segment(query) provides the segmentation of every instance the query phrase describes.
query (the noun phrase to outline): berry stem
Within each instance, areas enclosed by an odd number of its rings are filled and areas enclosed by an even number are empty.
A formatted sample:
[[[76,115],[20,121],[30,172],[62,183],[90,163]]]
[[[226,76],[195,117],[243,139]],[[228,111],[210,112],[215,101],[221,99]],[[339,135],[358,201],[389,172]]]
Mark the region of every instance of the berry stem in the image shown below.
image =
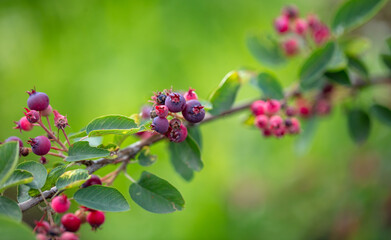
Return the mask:
[[[65,158],[67,157],[65,156],[64,155],[50,152],[46,154],[49,155],[59,157],[64,159]]]
[[[124,172],[124,174],[131,182],[136,183],[136,181],[126,172]]]
[[[66,133],[64,129],[61,129],[63,133],[65,138],[66,138],[68,145],[69,146],[71,146],[71,144]]]
[[[48,124],[50,132],[52,132],[52,129],[51,124],[49,118],[49,116],[46,116],[46,117]]]
[[[39,125],[47,132],[49,136],[53,139],[62,147],[64,151],[68,152],[68,150],[66,146],[50,131],[46,128],[42,122],[41,118],[38,122]]]
[[[52,225],[55,225],[51,214],[51,207],[44,196],[41,190],[42,189],[38,189],[42,198],[46,205],[46,210],[50,224],[50,225],[54,226]]]
[[[53,147],[52,145],[51,149],[63,152],[65,150],[55,147]]]

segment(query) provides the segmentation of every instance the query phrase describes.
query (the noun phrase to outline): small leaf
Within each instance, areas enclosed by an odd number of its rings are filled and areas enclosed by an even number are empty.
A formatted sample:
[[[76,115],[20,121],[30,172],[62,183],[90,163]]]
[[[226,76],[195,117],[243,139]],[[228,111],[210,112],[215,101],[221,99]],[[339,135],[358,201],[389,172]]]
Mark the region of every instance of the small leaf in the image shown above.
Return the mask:
[[[78,132],[74,133],[72,133],[68,134],[68,137],[69,139],[82,138],[87,136],[87,134],[85,130],[85,129]]]
[[[74,195],[74,200],[81,205],[97,210],[104,211],[115,212],[119,212],[126,211],[130,209],[129,205],[123,195],[116,189],[111,187],[107,187],[99,185],[93,185],[86,188],[79,189]]]
[[[327,71],[330,72],[337,72],[342,70],[346,68],[348,63],[347,58],[345,54],[342,50],[338,43],[335,46],[334,54],[328,66],[327,67]]]
[[[283,90],[281,86],[275,77],[268,73],[261,73],[256,77],[258,78],[254,78],[251,80],[251,84],[256,87],[262,92],[263,92],[263,96],[266,98],[278,99],[282,99],[284,97]]]
[[[316,117],[310,117],[312,118],[305,120],[307,121],[303,121],[303,124],[302,129],[300,134],[297,138],[295,144],[295,150],[299,155],[303,155],[308,152],[312,145],[313,141],[318,125],[318,118]]]
[[[57,180],[65,171],[66,167],[65,165],[61,165],[52,169],[49,173],[46,181],[44,185],[41,189],[41,191],[44,191],[49,190],[53,187],[54,187]],[[34,189],[30,189],[28,192],[30,196],[34,197],[35,196],[39,195],[40,193],[38,190]]]
[[[350,86],[351,84],[350,79],[345,69],[340,71],[336,72],[326,72],[325,75],[330,81],[346,86]]]
[[[137,157],[138,163],[142,166],[146,167],[151,165],[156,162],[158,156],[150,154],[150,148],[148,147],[144,147],[140,152]]]
[[[383,62],[388,69],[391,70],[391,55],[383,54],[381,54],[381,58]]]
[[[253,127],[255,122],[255,115],[253,113],[249,113],[251,114],[248,114],[246,118],[243,120],[243,124],[246,126]]]
[[[141,177],[137,183],[134,183],[130,186],[129,191],[131,198],[141,207],[148,211],[155,213],[168,213],[182,210],[184,206],[184,200],[179,191],[167,181],[156,176],[148,172],[144,171],[141,176]]]
[[[91,147],[87,141],[81,141],[75,143],[69,148],[68,157],[65,158],[66,161],[71,162],[83,160],[92,160],[109,156],[110,152],[104,149],[97,148],[93,147]]]
[[[309,58],[305,61],[301,68],[300,73],[301,85],[305,88],[314,84],[320,80],[322,75],[325,71],[329,65],[333,57],[336,43],[332,42],[328,42],[324,47],[313,52]]]
[[[370,49],[371,45],[371,41],[367,38],[361,37],[354,36],[356,37],[343,41],[342,42],[342,47],[343,47],[346,54],[347,55],[355,56],[359,56],[361,55],[369,49]]]
[[[373,115],[380,121],[385,124],[391,126],[391,110],[388,108],[384,106],[378,104],[374,104],[371,108],[370,110]]]
[[[199,99],[199,101],[203,107],[204,107],[205,111],[209,111],[214,108],[213,107],[212,103],[207,100]]]
[[[231,108],[233,104],[240,86],[241,84],[240,78],[238,72],[234,71],[227,74],[219,85],[217,89],[213,92],[210,98],[210,102],[212,103],[213,107],[214,108],[209,111],[212,115],[217,115]]]
[[[20,222],[22,219],[22,214],[20,209],[17,203],[10,199],[3,196],[0,196],[0,215],[4,215],[15,220],[16,221]]]
[[[0,216],[0,236],[2,236],[2,239],[7,240],[35,240],[36,238],[34,234],[33,235],[33,230],[23,223],[20,223],[6,216]]]
[[[17,188],[17,200],[19,203],[22,202],[29,200],[31,198],[29,194],[28,195],[30,188],[31,187],[27,187],[29,186],[22,184],[24,185],[18,185]]]
[[[3,185],[0,186],[0,192],[10,187],[22,184],[26,184],[32,182],[33,180],[33,175],[29,172],[25,170],[22,170],[16,169]]]
[[[57,189],[61,190],[66,188],[67,189],[80,186],[89,176],[88,171],[84,169],[74,169],[76,170],[71,170],[64,173],[57,179],[56,185]]]
[[[41,164],[33,161],[29,161],[21,163],[17,167],[17,169],[20,169],[25,170],[31,173],[32,173],[34,180],[26,185],[34,189],[41,189],[44,185],[46,181],[47,175],[47,171],[45,167]]]
[[[1,185],[10,177],[14,170],[17,164],[17,162],[19,158],[19,142],[15,141],[10,141],[12,142],[7,142],[0,145],[0,185]]]
[[[365,65],[359,58],[351,56],[348,56],[348,67],[354,71],[361,76],[365,78],[368,78],[369,74],[368,75],[368,71]]]
[[[367,113],[359,109],[353,109],[348,112],[348,122],[349,132],[351,137],[355,142],[359,144],[365,142],[369,135],[370,131],[370,119]]]
[[[346,31],[353,29],[364,23],[374,16],[382,7],[388,0],[349,0],[342,5],[337,11],[332,23],[332,28],[333,32],[339,35]]]
[[[139,131],[139,128],[136,123],[134,119],[125,116],[119,115],[109,115],[96,118],[89,123],[86,128],[86,133],[90,136],[100,136],[109,134],[126,135],[130,135],[135,133]]]
[[[265,38],[259,38],[255,36],[251,36],[247,38],[247,46],[250,52],[256,60],[262,64],[270,66],[275,66],[283,64],[286,62],[285,57],[282,52],[280,47],[277,42],[277,41],[269,37],[269,38],[263,37]]]
[[[201,150],[202,148],[202,134],[199,127],[197,126],[193,126],[188,128],[188,135],[192,138],[193,138],[200,148]]]

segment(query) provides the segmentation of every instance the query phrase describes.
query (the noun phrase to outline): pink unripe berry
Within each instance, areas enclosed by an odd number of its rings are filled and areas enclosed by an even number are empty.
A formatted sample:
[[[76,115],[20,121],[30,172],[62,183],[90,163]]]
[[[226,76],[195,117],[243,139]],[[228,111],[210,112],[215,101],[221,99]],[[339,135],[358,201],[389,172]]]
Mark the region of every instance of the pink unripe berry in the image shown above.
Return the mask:
[[[36,235],[36,239],[39,240],[48,240],[49,238],[45,235],[47,234],[39,233]]]
[[[270,99],[265,103],[265,113],[269,115],[272,115],[276,113],[280,110],[281,106],[280,102],[278,100]]]
[[[331,109],[331,105],[329,101],[326,99],[319,99],[315,106],[315,110],[318,115],[325,115],[329,114]]]
[[[35,123],[39,121],[40,120],[40,116],[39,112],[34,110],[30,110],[26,108],[25,107],[26,112],[24,113],[26,117],[27,120],[31,123]]]
[[[51,206],[54,211],[58,213],[62,213],[66,212],[69,208],[71,203],[70,202],[66,195],[60,195],[62,196],[57,196],[53,198],[51,202]]]
[[[79,239],[78,235],[74,234],[76,233],[70,232],[65,232],[60,236],[59,240],[79,240]]]
[[[140,114],[142,119],[149,119],[150,117],[150,113],[152,109],[152,107],[148,105],[144,106],[143,106],[141,110],[141,114]]]
[[[289,118],[291,119],[286,119],[285,121],[285,125],[287,129],[290,134],[295,134],[299,133],[301,129],[299,120],[296,118]]]
[[[184,97],[186,101],[193,100],[197,100],[198,98],[197,94],[196,94],[194,89],[189,88],[188,93],[187,91],[184,95]]]
[[[274,135],[278,138],[280,138],[284,136],[286,131],[285,127],[283,126],[277,129],[274,129],[272,130]]]
[[[301,106],[300,108],[299,106],[299,110],[300,116],[306,118],[310,116],[311,115],[311,111],[310,111],[309,107],[305,106]]]
[[[61,219],[61,222],[65,229],[70,232],[75,232],[79,229],[81,224],[81,220],[75,215],[71,213],[66,213],[68,214],[63,215]]]
[[[314,42],[318,45],[320,45],[324,43],[328,40],[330,36],[330,32],[329,28],[325,25],[321,24],[321,25],[317,27],[317,28],[313,30],[313,36]]]
[[[40,92],[36,92],[35,90],[31,90],[31,92],[27,91],[28,94],[30,95],[27,101],[27,106],[28,104],[29,109],[38,111],[42,111],[46,109],[49,105],[49,100],[48,96],[44,93]]]
[[[265,130],[264,128],[262,132],[264,137],[268,137],[272,135],[273,133],[271,129],[269,128],[265,128]]]
[[[292,38],[286,40],[282,43],[282,47],[286,56],[293,56],[297,54],[299,49],[297,40]]]
[[[23,131],[29,131],[33,129],[33,124],[28,121],[25,115],[24,117],[23,117],[17,122],[14,123],[18,126],[14,127],[14,129],[20,129],[20,133],[23,129]]]
[[[33,153],[40,156],[46,155],[50,150],[51,148],[51,143],[49,139],[45,136],[39,136],[35,138],[30,138],[30,140],[28,142],[31,146]]]
[[[23,143],[21,139],[15,136],[12,136],[8,138],[3,142],[8,142],[15,141],[19,142],[19,145],[20,149],[23,148]]]
[[[294,25],[295,23],[294,27],[294,31],[299,35],[302,35],[306,33],[308,28],[308,24],[307,24],[306,20],[299,18],[300,19],[296,19]]]
[[[283,122],[282,118],[278,115],[275,115],[271,117],[269,122],[270,124],[271,129],[278,129],[283,127]]]
[[[88,213],[87,217],[87,221],[91,226],[94,229],[98,228],[100,226],[104,223],[105,219],[105,217],[104,212],[98,211],[92,211]]]
[[[269,122],[269,118],[265,115],[258,115],[255,120],[255,124],[258,128],[263,129],[268,127]]]
[[[167,106],[163,105],[156,105],[155,107],[155,111],[157,116],[163,118],[167,117],[169,112]]]
[[[47,234],[50,230],[50,226],[48,222],[46,221],[35,221],[36,227],[34,229],[36,230],[34,231],[38,233]]]
[[[255,116],[261,115],[265,113],[265,102],[261,100],[256,100],[258,101],[254,101],[251,105],[251,110]]]
[[[274,24],[275,29],[278,33],[282,34],[288,32],[289,28],[289,19],[285,16],[279,16],[279,17],[275,19]]]
[[[88,187],[94,185],[102,185],[102,182],[100,178],[96,175],[91,175],[91,177],[83,183],[81,187],[83,188]]]
[[[60,114],[57,110],[53,110],[54,117],[54,121],[55,125],[58,129],[63,129],[67,126],[69,126],[67,119],[67,117]]]
[[[299,12],[297,7],[292,5],[287,5],[289,6],[285,6],[282,11],[282,15],[290,19],[294,19],[298,17],[299,16]]]
[[[41,111],[41,116],[45,116],[43,117],[50,116],[52,113],[52,108],[50,104],[45,110]]]

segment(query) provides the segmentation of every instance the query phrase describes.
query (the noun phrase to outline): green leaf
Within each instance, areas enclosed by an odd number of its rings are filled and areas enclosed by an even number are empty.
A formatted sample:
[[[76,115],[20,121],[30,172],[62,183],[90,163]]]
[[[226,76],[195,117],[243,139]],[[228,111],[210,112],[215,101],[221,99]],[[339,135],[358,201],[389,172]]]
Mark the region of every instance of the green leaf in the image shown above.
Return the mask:
[[[91,147],[87,141],[81,141],[75,143],[69,148],[68,157],[65,158],[66,161],[71,162],[83,160],[92,160],[109,156],[110,152],[104,149],[97,148],[93,147]]]
[[[347,54],[345,55],[358,56],[362,54],[368,50],[371,46],[371,42],[368,38],[360,37],[354,36],[356,37],[343,41],[341,43],[345,53]]]
[[[201,150],[202,148],[202,135],[199,127],[197,126],[191,126],[193,127],[188,127],[188,135],[192,138],[193,138],[200,148]]]
[[[44,185],[46,181],[47,175],[47,171],[45,167],[41,164],[37,162],[32,161],[28,161],[22,163],[17,166],[17,169],[20,169],[25,170],[31,173],[32,173],[34,180],[26,185],[34,189],[41,189]]]
[[[137,183],[134,183],[130,186],[129,191],[131,198],[141,207],[148,211],[155,213],[168,213],[182,210],[184,206],[184,200],[179,191],[167,181],[156,176],[151,173],[144,171],[141,176],[141,177]]]
[[[345,54],[342,50],[339,44],[336,44],[335,47],[334,54],[328,66],[327,67],[327,71],[330,72],[337,72],[342,70],[346,68],[348,63],[347,58]]]
[[[305,120],[307,121],[303,121],[303,124],[301,132],[297,138],[295,144],[295,150],[299,155],[303,155],[308,152],[308,151],[312,145],[313,141],[318,125],[318,118],[316,117],[310,117],[312,118]]]
[[[19,142],[15,141],[10,141],[12,142],[7,142],[0,145],[0,185],[2,184],[10,177],[14,170],[16,166],[17,162],[19,158]]]
[[[49,173],[46,181],[44,185],[41,189],[43,191],[49,190],[53,187],[54,187],[57,180],[65,171],[66,170],[66,166],[65,165],[61,165],[52,169]],[[39,195],[40,193],[38,190],[34,189],[30,189],[28,192],[30,196],[34,196],[32,197]]]
[[[114,212],[119,212],[126,211],[130,209],[129,205],[123,195],[116,189],[111,187],[107,187],[99,185],[93,185],[86,188],[79,189],[74,195],[74,200],[79,204],[96,210]]]
[[[345,69],[340,71],[336,72],[326,72],[325,75],[330,81],[346,86],[350,86],[351,84],[350,79]]]
[[[217,89],[213,92],[210,98],[210,102],[212,103],[213,107],[214,108],[209,111],[212,115],[217,115],[231,108],[233,104],[240,86],[241,85],[241,81],[239,75],[237,71],[234,71],[227,74],[219,85]]]
[[[333,32],[339,35],[346,31],[353,29],[364,23],[374,16],[382,7],[388,0],[349,0],[342,5],[337,11],[335,16],[332,22],[331,29],[332,27]]]
[[[348,56],[348,67],[352,70],[354,71],[361,76],[368,79],[369,75],[368,71],[365,65],[359,58],[351,56]]]
[[[4,216],[0,216],[0,236],[1,236],[3,240],[35,240],[36,238],[34,234],[33,235],[33,230],[23,223],[20,223],[8,217]]]
[[[261,73],[256,77],[258,78],[254,78],[251,80],[251,84],[256,87],[262,92],[263,92],[263,96],[266,98],[278,99],[282,99],[284,97],[283,90],[277,79],[272,75],[268,73]]]
[[[126,135],[130,135],[135,133],[139,131],[139,128],[136,123],[134,119],[121,115],[109,115],[96,118],[89,123],[86,128],[86,133],[90,136],[100,136],[109,134]]]
[[[26,184],[32,182],[33,180],[33,175],[29,172],[25,170],[22,170],[16,169],[12,174],[7,180],[4,184],[0,185],[0,192],[10,187],[22,184]]]
[[[16,221],[20,222],[22,219],[22,214],[20,209],[17,203],[10,199],[3,196],[0,196],[0,215],[3,215],[13,219]]]
[[[150,148],[147,146],[145,146],[140,152],[137,157],[138,163],[142,166],[146,167],[151,165],[156,162],[158,156],[150,154]]]
[[[378,104],[374,104],[371,108],[370,110],[373,115],[381,122],[387,125],[391,126],[391,110],[388,108],[384,106]]]
[[[61,190],[63,189],[67,189],[80,186],[89,176],[88,171],[84,169],[74,169],[76,170],[71,170],[64,173],[57,179],[56,185],[57,189]]]
[[[326,70],[330,63],[333,57],[336,43],[332,42],[328,42],[324,47],[313,52],[307,59],[302,66],[299,74],[301,81],[301,85],[305,88],[315,84],[320,80],[322,75]]]
[[[78,132],[74,133],[72,133],[68,134],[68,138],[71,139],[78,138],[82,138],[87,136],[87,134],[85,130],[85,129]]]
[[[349,132],[351,137],[355,142],[359,144],[364,142],[369,137],[370,129],[370,119],[367,113],[359,109],[353,109],[348,112],[348,124]]]
[[[29,194],[28,194],[30,189],[31,188],[26,185],[18,185],[17,190],[17,200],[19,203],[22,202],[29,200],[31,198]]]
[[[262,37],[264,38],[259,38],[255,36],[251,36],[247,38],[247,46],[250,52],[256,60],[262,64],[270,66],[275,66],[280,65],[285,63],[286,61],[284,54],[283,54],[279,45],[277,41],[269,37],[270,38]]]
[[[391,69],[391,55],[383,54],[381,54],[381,58],[383,62],[387,67],[390,71]]]

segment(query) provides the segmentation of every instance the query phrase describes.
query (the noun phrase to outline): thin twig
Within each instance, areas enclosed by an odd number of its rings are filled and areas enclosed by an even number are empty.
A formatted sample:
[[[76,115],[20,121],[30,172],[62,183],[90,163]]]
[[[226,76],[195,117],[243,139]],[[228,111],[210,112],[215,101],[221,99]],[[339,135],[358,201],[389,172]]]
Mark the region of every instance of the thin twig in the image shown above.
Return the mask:
[[[68,151],[67,147],[50,131],[46,128],[42,122],[41,118],[38,122],[39,125],[47,132],[49,136],[53,139],[62,147],[64,151]]]
[[[71,144],[66,133],[64,129],[62,129],[62,131],[65,137],[69,147],[70,145],[71,147]]]

